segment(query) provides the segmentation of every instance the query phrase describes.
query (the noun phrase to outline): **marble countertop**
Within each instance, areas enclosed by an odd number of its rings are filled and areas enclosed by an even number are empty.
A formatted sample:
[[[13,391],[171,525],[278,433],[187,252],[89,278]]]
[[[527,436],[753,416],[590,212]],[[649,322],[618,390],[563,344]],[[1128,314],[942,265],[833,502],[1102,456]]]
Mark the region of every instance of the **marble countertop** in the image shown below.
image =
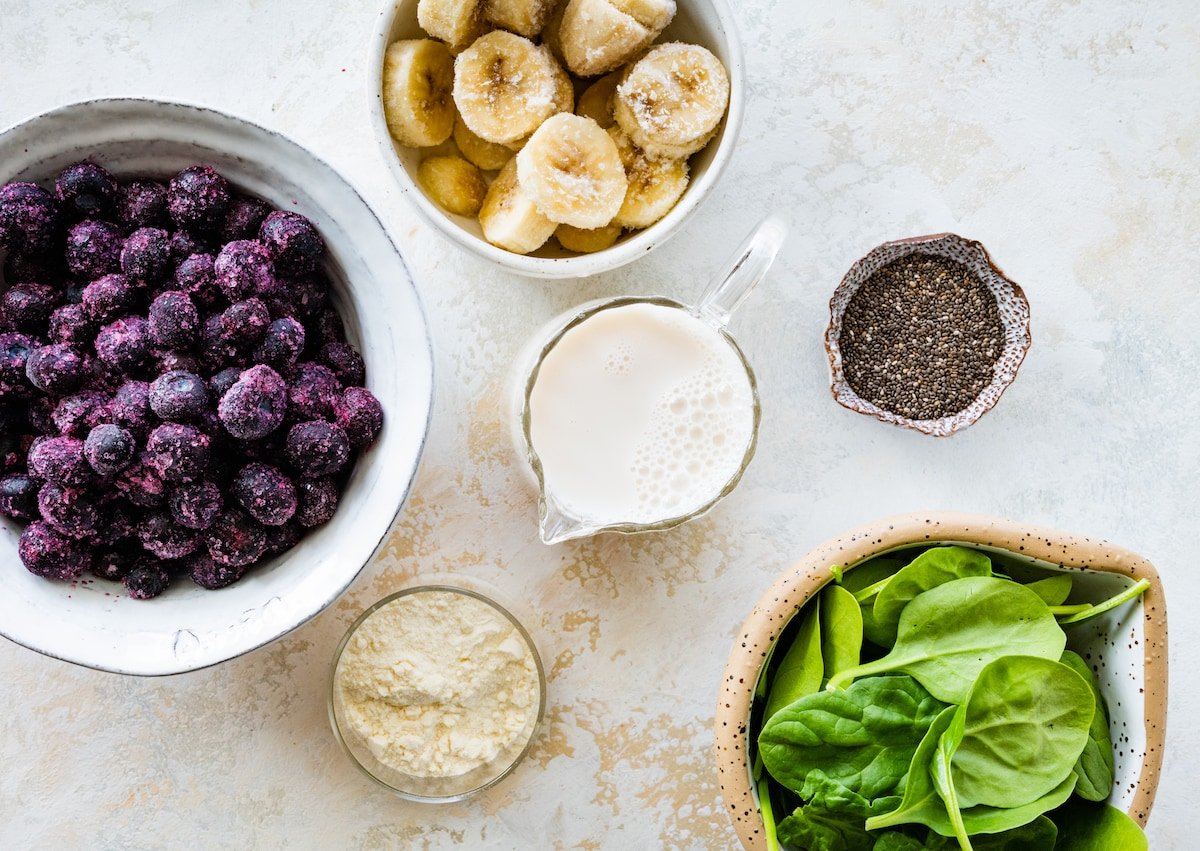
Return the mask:
[[[0,848],[158,848],[189,847],[720,849],[736,842],[718,797],[710,727],[717,685],[733,633],[762,591],[790,562],[825,538],[883,514],[939,508],[984,512],[1107,538],[1144,554],[1160,567],[1173,611],[1171,706],[1165,772],[1148,830],[1153,849],[1191,849],[1199,822],[1189,766],[1200,760],[1200,674],[1189,653],[1200,631],[1188,608],[1200,585],[1194,562],[1200,475],[1197,223],[1200,218],[1200,23],[1192,1],[1083,3],[1025,0],[1004,3],[748,0],[738,5],[752,94],[733,165],[684,233],[632,267],[586,281],[546,283],[506,275],[460,252],[416,218],[387,175],[366,119],[365,53],[380,3],[303,0],[0,0],[0,126],[66,102],[107,95],[141,94],[208,104],[282,130],[340,169],[361,189],[400,241],[426,303],[437,353],[437,399],[429,445],[413,493],[382,553],[333,607],[282,640],[210,671],[143,681],[83,670],[1,641]],[[590,297],[625,293],[693,296],[757,218],[775,210],[791,221],[792,235],[775,270],[732,324],[758,374],[765,409],[759,451],[740,488],[705,519],[665,534],[543,547],[535,537],[535,503],[508,439],[502,391],[516,349],[548,317]],[[328,729],[324,693],[332,649],[363,607],[419,574],[449,571],[474,576],[527,603],[549,675],[548,722],[528,761],[504,783],[472,803],[433,808],[402,802],[369,784],[339,751]],[[992,413],[954,439],[933,440],[847,412],[831,401],[822,338],[831,288],[854,260],[884,239],[946,230],[981,240],[1031,299],[1034,345],[1018,379]]]

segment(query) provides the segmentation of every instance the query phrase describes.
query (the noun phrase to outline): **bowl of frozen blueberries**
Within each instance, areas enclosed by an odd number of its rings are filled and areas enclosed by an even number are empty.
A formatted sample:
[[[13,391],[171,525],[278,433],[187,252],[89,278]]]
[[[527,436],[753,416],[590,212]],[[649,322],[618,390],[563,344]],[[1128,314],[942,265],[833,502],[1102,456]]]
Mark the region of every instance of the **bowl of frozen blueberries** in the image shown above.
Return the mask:
[[[422,306],[404,262],[383,225],[353,188],[323,161],[277,133],[210,109],[144,99],[111,99],[72,104],[40,115],[0,133],[0,623],[0,634],[36,651],[88,667],[136,675],[172,674],[212,665],[261,646],[316,615],[348,586],[380,545],[408,493],[426,435],[432,399],[432,357]]]

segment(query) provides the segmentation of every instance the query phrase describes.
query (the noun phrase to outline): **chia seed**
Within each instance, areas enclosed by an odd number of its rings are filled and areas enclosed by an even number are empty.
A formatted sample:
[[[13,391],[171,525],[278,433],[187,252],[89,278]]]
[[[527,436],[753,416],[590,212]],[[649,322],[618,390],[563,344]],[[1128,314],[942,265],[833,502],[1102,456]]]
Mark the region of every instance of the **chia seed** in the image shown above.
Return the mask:
[[[931,420],[953,415],[967,408],[994,379],[994,370],[1004,348],[1005,335],[997,301],[986,285],[965,265],[941,256],[915,253],[894,260],[873,273],[851,297],[845,309],[838,341],[847,382],[860,397],[883,409],[913,420]]]

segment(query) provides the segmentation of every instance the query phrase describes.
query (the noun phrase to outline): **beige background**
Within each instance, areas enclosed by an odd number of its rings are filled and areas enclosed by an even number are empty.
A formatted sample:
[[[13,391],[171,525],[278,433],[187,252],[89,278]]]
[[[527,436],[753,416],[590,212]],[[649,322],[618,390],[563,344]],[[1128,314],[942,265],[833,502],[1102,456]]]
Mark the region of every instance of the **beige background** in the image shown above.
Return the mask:
[[[400,240],[427,304],[437,351],[438,395],[429,447],[413,494],[386,548],[343,599],[306,626],[273,645],[209,671],[149,682],[84,671],[0,642],[0,848],[30,847],[727,848],[734,840],[717,797],[709,721],[731,633],[784,565],[829,535],[884,513],[940,507],[995,513],[1111,539],[1149,556],[1161,569],[1174,613],[1172,704],[1165,776],[1149,827],[1153,849],[1190,849],[1200,820],[1190,790],[1200,742],[1195,726],[1199,680],[1192,657],[1200,632],[1189,612],[1200,587],[1195,561],[1200,302],[1196,298],[1200,179],[1200,17],[1191,1],[1137,2],[739,2],[752,91],[744,135],[730,171],[685,233],[633,267],[586,282],[539,283],[501,274],[458,252],[419,222],[391,185],[366,122],[365,55],[377,3],[267,0],[0,0],[0,125],[65,102],[100,95],[159,95],[217,106],[283,130],[331,162],[361,188]],[[691,296],[758,217],[775,210],[792,220],[793,234],[776,271],[733,324],[761,380],[765,412],[759,453],[740,489],[707,519],[668,534],[543,548],[535,539],[534,504],[507,441],[502,392],[507,368],[522,340],[550,315],[590,297],[628,292]],[[474,803],[430,810],[392,799],[357,774],[334,745],[325,721],[324,686],[332,646],[359,610],[417,574],[455,570],[490,582],[525,605],[550,672],[549,722],[528,763],[500,787]],[[830,401],[821,339],[829,291],[855,258],[885,239],[943,229],[982,240],[1032,300],[1034,347],[1018,379],[996,409],[961,436],[939,442],[848,413]]]

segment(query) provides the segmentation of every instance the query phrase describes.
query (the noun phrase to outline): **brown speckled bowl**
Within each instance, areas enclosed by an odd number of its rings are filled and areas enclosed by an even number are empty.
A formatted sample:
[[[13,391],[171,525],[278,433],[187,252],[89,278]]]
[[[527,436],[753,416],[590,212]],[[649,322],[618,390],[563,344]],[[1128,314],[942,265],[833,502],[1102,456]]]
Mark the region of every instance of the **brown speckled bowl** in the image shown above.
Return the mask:
[[[1132,580],[1147,579],[1152,584],[1138,603],[1124,606],[1070,631],[1068,645],[1083,653],[1096,669],[1110,708],[1110,729],[1117,744],[1115,788],[1110,801],[1144,826],[1150,811],[1159,778],[1164,743],[1167,700],[1167,618],[1162,586],[1154,566],[1142,556],[1104,541],[978,515],[941,512],[884,518],[819,545],[795,564],[764,594],[738,632],[721,683],[715,722],[716,752],[723,799],[745,850],[760,851],[767,848],[748,758],[748,739],[753,692],[767,653],[795,613],[832,578],[830,567],[838,563],[849,569],[883,552],[933,543],[953,542],[1002,553],[1037,567],[1077,572],[1075,584],[1097,600],[1110,596]]]
[[[981,243],[948,232],[887,242],[874,249],[852,266],[835,291],[830,302],[831,319],[824,338],[831,369],[831,391],[836,401],[843,406],[886,422],[910,428],[932,436],[948,436],[972,424],[995,405],[1004,391],[1014,379],[1031,343],[1029,303],[1022,289],[997,267]],[[964,264],[986,285],[996,298],[1005,335],[1005,345],[996,367],[993,380],[967,408],[953,415],[933,420],[914,420],[883,409],[859,396],[846,380],[839,343],[843,314],[851,298],[861,285],[877,271],[888,263],[913,253],[937,255]]]

